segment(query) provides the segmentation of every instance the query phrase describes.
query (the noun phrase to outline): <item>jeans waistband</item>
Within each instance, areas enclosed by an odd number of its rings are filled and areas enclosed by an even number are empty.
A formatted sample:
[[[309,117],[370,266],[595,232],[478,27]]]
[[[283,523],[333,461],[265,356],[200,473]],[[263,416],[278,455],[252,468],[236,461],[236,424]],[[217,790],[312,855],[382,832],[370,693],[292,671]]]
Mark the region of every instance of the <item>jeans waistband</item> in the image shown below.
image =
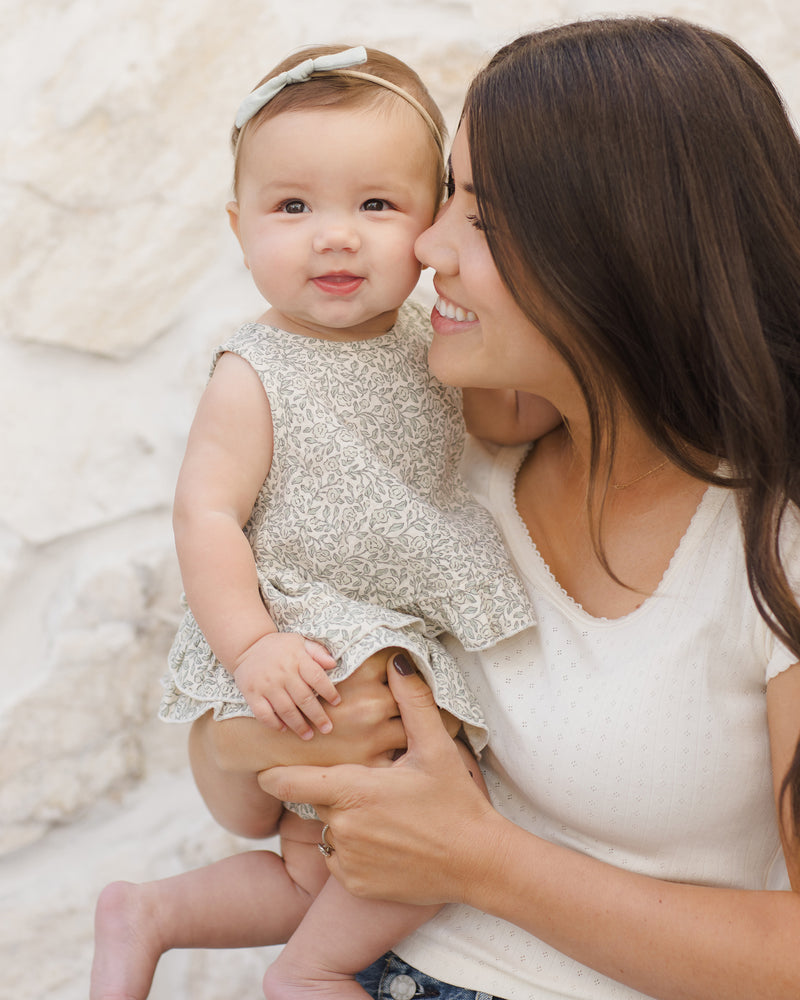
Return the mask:
[[[441,1000],[503,1000],[490,994],[448,984],[423,973],[404,962],[390,951],[356,977],[360,985],[376,1000],[422,1000],[426,998]]]

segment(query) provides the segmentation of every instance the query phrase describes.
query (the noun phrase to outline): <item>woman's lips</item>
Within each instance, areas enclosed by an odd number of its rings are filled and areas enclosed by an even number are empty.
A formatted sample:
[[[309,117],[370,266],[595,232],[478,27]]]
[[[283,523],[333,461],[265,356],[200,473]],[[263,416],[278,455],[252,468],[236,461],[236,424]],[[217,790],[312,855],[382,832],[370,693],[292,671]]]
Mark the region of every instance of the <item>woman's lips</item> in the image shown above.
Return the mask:
[[[313,282],[320,290],[329,294],[344,296],[351,294],[357,290],[365,279],[359,276],[348,273],[331,273],[318,276],[312,279]]]

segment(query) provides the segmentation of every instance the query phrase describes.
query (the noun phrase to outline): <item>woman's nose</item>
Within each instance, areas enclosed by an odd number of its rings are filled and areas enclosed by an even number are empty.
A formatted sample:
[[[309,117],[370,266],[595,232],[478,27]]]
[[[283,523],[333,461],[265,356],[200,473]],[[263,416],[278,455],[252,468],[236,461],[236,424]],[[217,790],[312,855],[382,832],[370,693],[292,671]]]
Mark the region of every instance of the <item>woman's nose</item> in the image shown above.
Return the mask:
[[[432,225],[419,236],[415,243],[415,253],[417,258],[424,266],[428,266],[441,273],[456,273],[458,267],[456,251],[448,237],[445,221],[447,202],[439,211]]]
[[[361,240],[356,226],[341,218],[322,219],[313,239],[313,250],[318,253],[331,252],[355,252],[361,247]]]

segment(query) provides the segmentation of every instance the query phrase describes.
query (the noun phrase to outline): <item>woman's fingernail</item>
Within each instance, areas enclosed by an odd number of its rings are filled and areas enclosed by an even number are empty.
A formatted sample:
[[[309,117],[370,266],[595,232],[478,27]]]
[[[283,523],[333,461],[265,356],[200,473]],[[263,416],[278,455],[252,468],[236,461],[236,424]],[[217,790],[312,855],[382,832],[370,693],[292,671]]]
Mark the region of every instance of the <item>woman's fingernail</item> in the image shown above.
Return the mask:
[[[408,676],[415,673],[415,669],[404,654],[401,653],[396,655],[393,660],[394,667],[399,674],[403,676]]]

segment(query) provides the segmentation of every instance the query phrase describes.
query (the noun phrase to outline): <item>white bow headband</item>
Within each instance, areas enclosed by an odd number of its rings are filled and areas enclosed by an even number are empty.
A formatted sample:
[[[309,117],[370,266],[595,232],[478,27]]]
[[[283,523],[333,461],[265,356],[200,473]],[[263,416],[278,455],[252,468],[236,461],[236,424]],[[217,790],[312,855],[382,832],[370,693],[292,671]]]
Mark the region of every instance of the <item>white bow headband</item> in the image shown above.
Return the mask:
[[[307,59],[296,66],[268,80],[245,98],[237,111],[235,125],[239,130],[274,97],[288,85],[306,82],[315,74],[333,74],[366,80],[396,93],[417,110],[428,126],[442,154],[444,147],[443,139],[438,127],[422,104],[408,92],[390,81],[374,75],[350,69],[367,61],[367,51],[362,45],[340,52]]]

